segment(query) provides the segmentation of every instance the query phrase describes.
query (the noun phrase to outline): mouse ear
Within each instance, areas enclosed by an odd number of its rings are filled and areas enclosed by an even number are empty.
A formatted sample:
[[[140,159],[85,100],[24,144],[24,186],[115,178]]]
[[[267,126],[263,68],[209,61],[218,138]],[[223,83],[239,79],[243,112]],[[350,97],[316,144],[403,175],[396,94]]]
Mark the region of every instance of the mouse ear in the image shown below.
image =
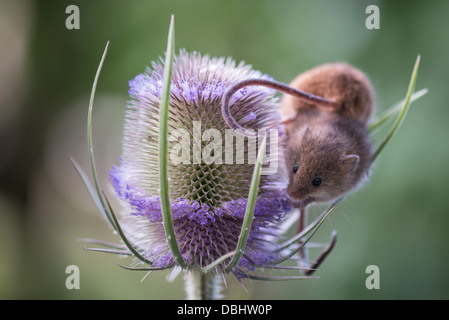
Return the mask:
[[[309,125],[306,125],[298,131],[296,135],[296,138],[300,139],[300,140],[304,138],[306,136],[311,132],[308,126]]]
[[[352,172],[356,170],[358,166],[360,161],[360,157],[358,155],[352,154],[351,155],[347,155],[343,157],[343,164],[347,170],[347,172]]]
[[[310,134],[311,131],[310,130],[308,125],[304,125],[304,127],[299,130],[298,133],[301,136],[305,135]]]

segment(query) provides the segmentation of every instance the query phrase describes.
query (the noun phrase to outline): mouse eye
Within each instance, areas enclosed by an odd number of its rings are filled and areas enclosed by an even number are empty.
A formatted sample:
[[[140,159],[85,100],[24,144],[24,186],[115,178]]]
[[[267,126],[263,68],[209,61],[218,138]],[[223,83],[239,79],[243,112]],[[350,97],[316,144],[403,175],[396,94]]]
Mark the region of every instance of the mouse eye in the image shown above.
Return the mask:
[[[295,164],[293,168],[293,172],[294,174],[298,171],[299,167],[298,164]]]
[[[312,182],[312,185],[317,186],[321,185],[322,181],[322,179],[318,177],[316,178],[314,178]]]

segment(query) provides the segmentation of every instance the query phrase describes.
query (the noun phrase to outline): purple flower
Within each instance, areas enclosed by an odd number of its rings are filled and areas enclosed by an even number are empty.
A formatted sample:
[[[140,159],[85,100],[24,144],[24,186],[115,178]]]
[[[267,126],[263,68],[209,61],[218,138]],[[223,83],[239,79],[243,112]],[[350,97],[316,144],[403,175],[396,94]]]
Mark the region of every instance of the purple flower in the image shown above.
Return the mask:
[[[237,65],[231,58],[212,58],[182,50],[174,62],[170,96],[169,121],[169,150],[171,157],[168,163],[169,168],[171,208],[177,243],[189,270],[203,267],[235,249],[242,226],[254,164],[251,160],[254,150],[249,140],[242,140],[244,145],[237,145],[237,137],[233,135],[221,116],[220,105],[224,92],[234,83],[249,78],[270,78],[242,62]],[[129,239],[155,267],[167,267],[175,265],[164,236],[158,186],[158,124],[159,108],[163,79],[163,62],[154,62],[152,66],[129,82],[131,98],[126,112],[120,165],[111,168],[110,177],[117,195],[124,203],[121,222]],[[271,174],[262,175],[253,221],[244,254],[233,273],[239,277],[243,277],[256,268],[268,265],[278,257],[276,244],[269,240],[278,235],[277,224],[290,209],[290,203],[281,185],[280,176],[275,169]],[[255,131],[267,128],[277,121],[275,109],[277,100],[274,90],[264,87],[246,87],[236,93],[231,100],[231,111],[236,120]],[[269,157],[278,161],[277,145],[272,144]],[[214,268],[219,273],[223,273],[225,263]]]

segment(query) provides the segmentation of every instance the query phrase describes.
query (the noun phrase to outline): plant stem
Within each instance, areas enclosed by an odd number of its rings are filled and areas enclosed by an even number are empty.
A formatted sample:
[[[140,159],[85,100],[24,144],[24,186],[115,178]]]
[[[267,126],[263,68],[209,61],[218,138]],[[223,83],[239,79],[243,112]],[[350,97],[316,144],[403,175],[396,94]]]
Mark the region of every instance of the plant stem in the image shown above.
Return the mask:
[[[303,206],[303,207],[299,208],[299,217],[297,223],[297,233],[298,233],[302,232],[307,225],[307,208]],[[300,261],[300,265],[305,268],[309,268],[308,261],[308,252],[307,247],[304,247],[303,249],[298,252],[298,254]]]
[[[220,292],[222,288],[220,276],[218,274],[212,275],[200,272],[199,270],[195,271],[189,271],[186,276],[186,291],[188,300],[214,300],[222,298]]]

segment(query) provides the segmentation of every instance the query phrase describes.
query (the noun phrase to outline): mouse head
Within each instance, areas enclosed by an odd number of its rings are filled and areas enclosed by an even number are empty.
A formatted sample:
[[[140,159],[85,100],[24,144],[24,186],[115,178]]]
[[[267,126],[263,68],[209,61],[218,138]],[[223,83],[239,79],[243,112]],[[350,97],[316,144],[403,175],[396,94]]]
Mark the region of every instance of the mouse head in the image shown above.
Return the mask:
[[[289,183],[287,189],[287,194],[293,201],[294,205],[304,206],[312,202],[327,202],[335,199],[352,189],[357,181],[359,163],[360,159],[358,155],[345,153],[344,146],[333,138],[322,134],[317,134],[306,128],[305,128],[300,140],[286,149],[286,167]]]

